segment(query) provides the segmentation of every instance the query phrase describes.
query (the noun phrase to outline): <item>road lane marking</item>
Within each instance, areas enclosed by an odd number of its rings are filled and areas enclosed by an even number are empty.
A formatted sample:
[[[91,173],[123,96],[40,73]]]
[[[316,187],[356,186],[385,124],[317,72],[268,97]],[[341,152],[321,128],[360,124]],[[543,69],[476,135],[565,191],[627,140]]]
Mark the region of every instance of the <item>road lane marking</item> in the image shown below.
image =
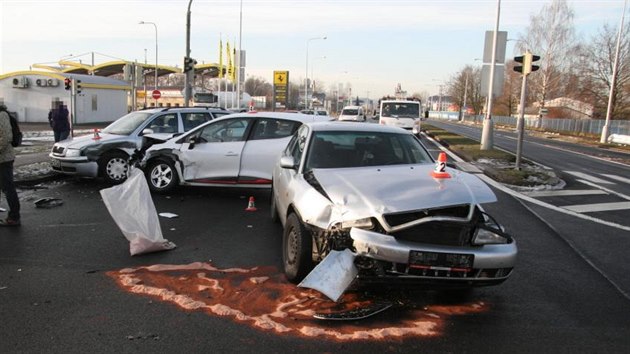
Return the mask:
[[[555,190],[533,191],[526,191],[521,193],[531,197],[545,197],[566,196],[589,195],[607,194],[606,192],[598,189],[596,190],[590,189],[588,190]]]
[[[596,183],[605,184],[616,184],[613,182],[607,181],[594,176],[589,175],[581,172],[575,171],[563,171],[576,177]]]
[[[623,194],[607,188],[588,181],[582,180],[577,180],[580,182],[584,184],[588,185],[606,192],[609,194],[612,194],[624,199],[629,200],[630,200],[630,196]]]
[[[601,174],[601,175],[611,179],[619,181],[625,183],[630,184],[630,179],[622,177],[617,175],[609,174]]]
[[[619,210],[623,210],[630,209],[630,202],[613,202],[611,203],[584,204],[580,205],[572,205],[563,206],[561,207],[575,212],[583,213],[596,212]]]

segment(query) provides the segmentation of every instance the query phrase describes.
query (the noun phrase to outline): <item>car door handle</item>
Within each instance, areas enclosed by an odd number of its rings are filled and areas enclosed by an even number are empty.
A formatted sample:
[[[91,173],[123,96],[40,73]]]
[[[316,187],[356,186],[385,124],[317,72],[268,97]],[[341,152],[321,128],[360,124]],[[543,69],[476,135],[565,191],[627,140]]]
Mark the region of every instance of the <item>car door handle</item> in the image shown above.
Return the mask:
[[[224,155],[227,156],[239,156],[239,154],[234,152],[228,152]]]

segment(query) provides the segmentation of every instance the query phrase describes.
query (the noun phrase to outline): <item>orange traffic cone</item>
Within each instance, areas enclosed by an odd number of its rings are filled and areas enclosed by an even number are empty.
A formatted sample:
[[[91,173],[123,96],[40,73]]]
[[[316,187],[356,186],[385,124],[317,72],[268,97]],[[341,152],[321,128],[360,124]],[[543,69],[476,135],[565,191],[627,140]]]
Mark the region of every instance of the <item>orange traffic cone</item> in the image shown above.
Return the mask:
[[[255,211],[258,209],[255,206],[255,201],[253,196],[250,196],[248,203],[248,205],[245,211]]]
[[[94,128],[93,138],[91,139],[96,140],[98,140],[102,138],[100,137],[98,128]]]
[[[441,152],[438,156],[438,160],[436,161],[436,165],[434,170],[431,172],[431,176],[435,178],[451,178],[450,174],[446,171],[446,160],[447,160],[445,152]]]

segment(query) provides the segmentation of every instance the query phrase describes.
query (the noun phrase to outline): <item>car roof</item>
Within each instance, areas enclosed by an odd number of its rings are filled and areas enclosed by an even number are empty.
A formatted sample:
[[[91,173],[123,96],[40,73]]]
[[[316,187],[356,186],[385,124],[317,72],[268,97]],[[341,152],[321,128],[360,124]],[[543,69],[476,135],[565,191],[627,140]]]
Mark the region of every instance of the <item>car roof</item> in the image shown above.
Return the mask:
[[[309,114],[298,113],[278,112],[263,112],[251,111],[253,112],[241,113],[236,113],[222,116],[212,121],[221,120],[238,117],[243,117],[255,119],[256,118],[271,118],[298,121],[303,123],[307,123],[316,121],[324,119],[330,117],[324,116],[320,116]]]
[[[307,123],[314,131],[348,131],[371,132],[378,132],[411,134],[411,132],[402,128],[392,126],[359,122],[326,121],[327,122],[319,122]]]
[[[230,112],[222,108],[196,106],[198,107],[162,107],[145,109],[138,111],[141,112],[155,113],[164,112],[200,112],[204,111],[215,112],[224,112],[228,113]]]

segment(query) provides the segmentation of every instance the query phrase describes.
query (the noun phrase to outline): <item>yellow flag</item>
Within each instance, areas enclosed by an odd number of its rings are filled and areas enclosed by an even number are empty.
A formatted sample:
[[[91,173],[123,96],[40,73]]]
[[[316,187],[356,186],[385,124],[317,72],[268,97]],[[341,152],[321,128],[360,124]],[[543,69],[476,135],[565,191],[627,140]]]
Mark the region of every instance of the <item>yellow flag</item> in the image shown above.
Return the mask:
[[[235,54],[236,49],[234,48],[231,53],[231,67],[232,65],[231,78],[232,82],[235,83],[236,81],[236,72],[237,68],[235,66]]]
[[[234,67],[233,66],[231,53],[230,49],[229,40],[226,45],[226,52],[228,64],[227,77],[228,79],[232,80]]]
[[[219,73],[218,78],[221,79],[223,78],[223,55],[222,51],[223,51],[222,39],[220,39],[219,52]]]

